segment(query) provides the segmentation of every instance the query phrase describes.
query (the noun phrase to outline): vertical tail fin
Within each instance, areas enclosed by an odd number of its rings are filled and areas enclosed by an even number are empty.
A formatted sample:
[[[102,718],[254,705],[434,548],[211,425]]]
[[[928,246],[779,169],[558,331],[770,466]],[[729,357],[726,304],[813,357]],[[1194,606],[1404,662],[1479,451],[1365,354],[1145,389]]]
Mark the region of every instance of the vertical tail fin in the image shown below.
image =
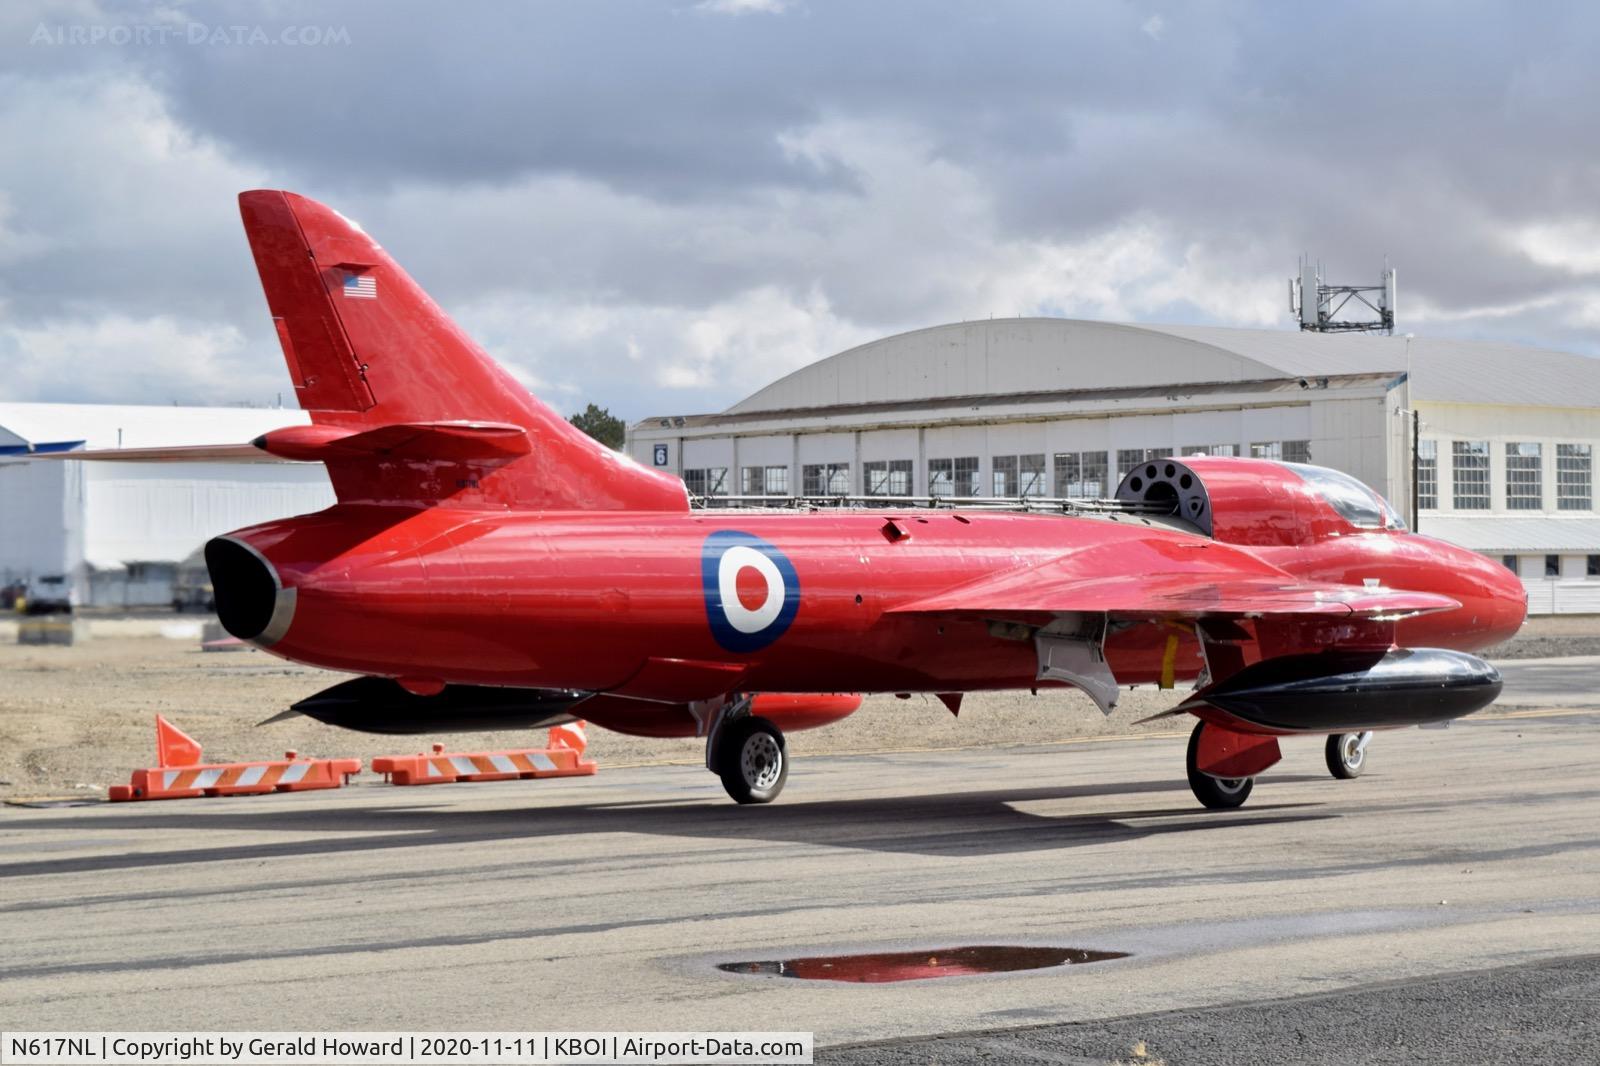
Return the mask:
[[[592,440],[526,391],[473,342],[360,227],[324,205],[290,192],[260,189],[240,194],[241,215],[298,399],[317,425],[361,433],[393,426],[395,437],[413,438],[451,422],[521,428],[529,444],[522,454],[417,456],[415,447],[367,456],[326,459],[340,501],[498,508],[609,510],[624,509],[685,510],[685,488],[676,478],[652,471]]]

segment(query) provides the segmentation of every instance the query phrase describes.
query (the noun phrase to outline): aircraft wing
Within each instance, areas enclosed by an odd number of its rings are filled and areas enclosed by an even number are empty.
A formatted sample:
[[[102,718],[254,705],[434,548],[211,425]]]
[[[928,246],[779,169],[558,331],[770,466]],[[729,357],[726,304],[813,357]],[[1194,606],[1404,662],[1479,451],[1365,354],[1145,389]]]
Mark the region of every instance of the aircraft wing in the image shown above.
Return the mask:
[[[976,612],[1001,617],[1026,614],[1080,612],[1149,617],[1250,616],[1271,615],[1401,617],[1456,608],[1459,602],[1437,594],[1344,584],[1301,582],[1247,554],[1213,542],[1182,543],[1156,539],[1090,549],[992,575],[889,608],[890,613]]]

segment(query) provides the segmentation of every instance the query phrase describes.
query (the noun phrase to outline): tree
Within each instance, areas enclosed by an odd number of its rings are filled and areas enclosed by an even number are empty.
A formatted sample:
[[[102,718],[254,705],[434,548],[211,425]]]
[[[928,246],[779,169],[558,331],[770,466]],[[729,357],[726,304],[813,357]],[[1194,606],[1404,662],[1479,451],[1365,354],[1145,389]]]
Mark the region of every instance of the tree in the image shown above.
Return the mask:
[[[625,441],[625,423],[611,414],[608,409],[602,408],[590,402],[585,410],[570,417],[569,421],[592,438],[609,447],[620,450]]]

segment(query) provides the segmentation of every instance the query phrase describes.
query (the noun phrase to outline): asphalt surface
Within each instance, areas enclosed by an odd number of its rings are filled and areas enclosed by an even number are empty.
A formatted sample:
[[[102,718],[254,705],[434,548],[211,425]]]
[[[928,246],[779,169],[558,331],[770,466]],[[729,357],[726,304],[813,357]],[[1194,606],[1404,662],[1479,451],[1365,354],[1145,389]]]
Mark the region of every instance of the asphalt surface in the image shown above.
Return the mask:
[[[1181,735],[1018,749],[862,756],[797,762],[783,797],[770,807],[736,808],[705,771],[681,766],[604,770],[593,779],[397,789],[370,783],[338,792],[0,812],[0,1017],[6,1029],[814,1030],[821,1062],[1599,1062],[1600,973],[1600,714],[1515,710],[1437,730],[1379,734],[1360,781],[1330,779],[1317,740],[1293,741],[1241,811],[1204,812],[1183,783]],[[1062,946],[1129,953],[1122,959],[1023,972],[868,985],[725,972],[717,965],[859,951],[940,951],[981,944]],[[1526,686],[1588,686],[1596,661],[1527,665]]]
[[[1587,708],[1600,707],[1600,657],[1580,656],[1548,659],[1502,661],[1495,664],[1502,674],[1504,689],[1496,705],[1497,710],[1521,707],[1548,707]]]
[[[1100,1066],[1109,1062],[1231,1066],[1250,1061],[1289,1066],[1320,1064],[1451,1063],[1592,1063],[1600,1060],[1600,955],[1380,985],[1355,990],[1206,1009],[1174,1011],[1099,1022],[1070,1023],[956,1036],[884,1042],[823,1052],[815,1058],[819,1066],[872,1066],[909,1063],[1043,1063]]]

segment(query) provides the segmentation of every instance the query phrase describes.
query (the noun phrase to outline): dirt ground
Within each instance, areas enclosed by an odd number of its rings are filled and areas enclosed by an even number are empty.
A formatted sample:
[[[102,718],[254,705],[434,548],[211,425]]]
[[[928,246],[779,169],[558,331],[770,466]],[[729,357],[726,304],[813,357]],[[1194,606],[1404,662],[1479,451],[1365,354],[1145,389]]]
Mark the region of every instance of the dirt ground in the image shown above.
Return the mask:
[[[1600,654],[1600,615],[1554,615],[1530,618],[1514,639],[1484,653],[1486,658],[1497,659],[1546,658],[1564,656]]]
[[[425,751],[435,740],[451,751],[489,751],[542,745],[544,731],[387,738],[340,730],[303,718],[258,726],[260,721],[346,676],[288,663],[261,652],[202,653],[195,636],[160,636],[193,630],[193,624],[90,622],[93,637],[73,647],[19,647],[9,623],[0,632],[0,798],[103,794],[109,784],[125,783],[132,768],[154,765],[154,715],[163,714],[203,745],[206,762],[279,758],[286,749],[321,756],[371,757]],[[1180,691],[1126,690],[1114,714],[1103,717],[1087,697],[1072,690],[968,696],[957,718],[931,697],[872,697],[858,713],[837,724],[793,736],[795,755],[1058,742],[1079,737],[1143,732],[1186,733],[1188,723],[1166,718],[1139,726],[1135,721],[1171,707],[1184,697]],[[701,761],[703,741],[634,738],[590,728],[590,753],[603,765]],[[1502,655],[1508,658],[1533,648],[1538,655],[1593,653],[1600,649],[1600,617],[1536,619]]]

